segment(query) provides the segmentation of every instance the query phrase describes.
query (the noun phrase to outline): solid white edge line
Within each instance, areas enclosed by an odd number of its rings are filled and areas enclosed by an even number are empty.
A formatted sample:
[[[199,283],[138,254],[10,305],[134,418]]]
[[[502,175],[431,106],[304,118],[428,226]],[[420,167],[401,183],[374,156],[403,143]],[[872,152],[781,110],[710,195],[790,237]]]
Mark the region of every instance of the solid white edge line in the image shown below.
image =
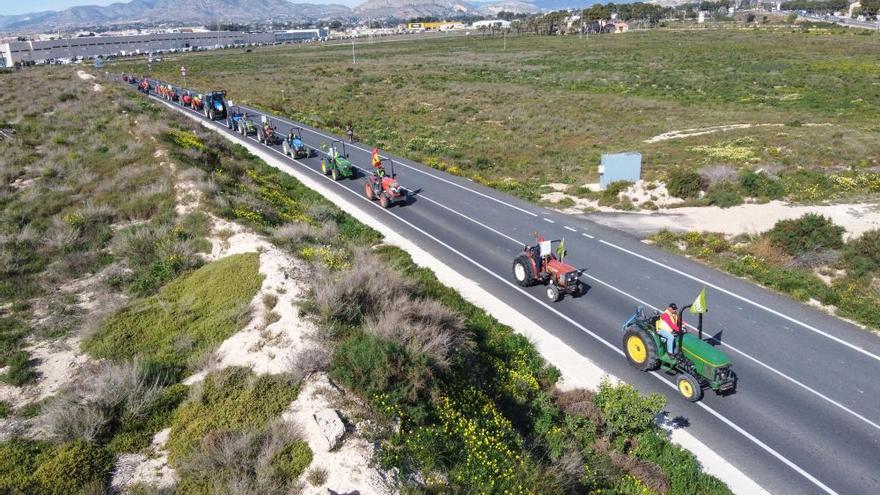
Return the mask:
[[[501,200],[492,196],[456,183],[445,178],[399,161],[395,161],[395,163],[454,186],[473,193],[503,205],[535,217],[540,216],[528,210]],[[281,117],[272,117],[278,120],[284,122],[290,125],[298,126],[303,128],[304,131],[308,131],[328,139],[340,139],[313,128],[309,129],[301,126],[304,124],[297,123]],[[371,151],[351,143],[346,143],[347,146],[369,153]],[[249,109],[262,115],[262,111],[248,106],[239,104],[237,106]],[[379,154],[383,158],[389,158],[389,157]]]
[[[624,352],[600,336],[530,293],[495,273],[466,256],[458,250],[406,220],[349,189],[340,183],[334,182],[350,193],[368,202],[372,205],[447,249],[496,279],[524,295],[584,332],[619,355],[624,356]],[[733,422],[702,402],[698,402],[697,405],[701,407],[753,443],[788,466],[796,472],[830,495],[840,495],[794,463]],[[267,147],[310,171],[322,175],[320,171],[314,170],[304,163],[289,157],[271,147]],[[665,379],[656,372],[649,373],[668,386],[675,388],[674,384]]]
[[[825,337],[831,340],[874,359],[880,362],[880,356],[874,354],[861,347],[852,344],[808,324],[740,295],[682,271],[658,262],[640,254],[604,240],[600,240],[601,243],[664,268],[668,270],[696,281],[730,296],[740,300],[796,324]]]

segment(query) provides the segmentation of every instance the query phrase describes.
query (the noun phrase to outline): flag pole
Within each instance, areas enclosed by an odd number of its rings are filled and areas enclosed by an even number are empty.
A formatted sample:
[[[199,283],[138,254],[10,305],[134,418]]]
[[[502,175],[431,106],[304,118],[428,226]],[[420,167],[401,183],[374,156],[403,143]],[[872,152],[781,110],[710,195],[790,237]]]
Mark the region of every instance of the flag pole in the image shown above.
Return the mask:
[[[703,313],[699,313],[698,318],[698,335],[700,339],[701,341],[703,337],[702,333],[703,331]]]

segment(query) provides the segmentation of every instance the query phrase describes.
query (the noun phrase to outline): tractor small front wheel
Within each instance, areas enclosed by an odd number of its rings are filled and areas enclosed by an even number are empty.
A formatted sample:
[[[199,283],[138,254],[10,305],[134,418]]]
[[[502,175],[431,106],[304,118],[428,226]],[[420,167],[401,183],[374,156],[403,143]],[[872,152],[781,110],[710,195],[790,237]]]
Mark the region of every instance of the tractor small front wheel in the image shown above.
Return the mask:
[[[560,300],[561,294],[559,288],[554,284],[552,283],[547,285],[546,291],[546,295],[548,299],[552,302],[556,302]]]
[[[379,197],[379,203],[382,208],[388,208],[390,203],[389,199],[387,195],[383,193]]]
[[[690,402],[695,402],[701,399],[703,394],[702,388],[697,379],[691,375],[686,373],[681,373],[676,376],[675,381],[677,388],[682,396]]]

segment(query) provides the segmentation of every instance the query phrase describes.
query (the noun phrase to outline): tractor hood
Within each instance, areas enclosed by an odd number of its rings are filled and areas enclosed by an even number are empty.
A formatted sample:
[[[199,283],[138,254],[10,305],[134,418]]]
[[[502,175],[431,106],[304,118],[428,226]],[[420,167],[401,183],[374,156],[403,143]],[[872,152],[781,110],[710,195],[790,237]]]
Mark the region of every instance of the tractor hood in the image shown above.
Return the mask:
[[[570,272],[577,271],[573,266],[566,263],[560,261],[554,258],[547,262],[547,268],[548,270],[556,272],[560,274],[564,274]]]
[[[689,359],[699,361],[703,363],[717,368],[718,367],[729,365],[730,361],[726,354],[692,334],[688,333],[682,336],[682,348],[684,353]]]

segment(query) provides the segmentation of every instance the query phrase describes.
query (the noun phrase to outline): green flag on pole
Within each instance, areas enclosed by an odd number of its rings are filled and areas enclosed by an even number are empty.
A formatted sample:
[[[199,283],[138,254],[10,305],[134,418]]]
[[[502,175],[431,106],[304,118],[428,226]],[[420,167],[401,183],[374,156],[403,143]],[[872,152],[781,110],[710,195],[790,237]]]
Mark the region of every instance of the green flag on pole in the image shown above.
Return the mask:
[[[691,306],[689,310],[691,314],[697,314],[706,313],[708,310],[706,300],[706,290],[707,289],[703,288]]]
[[[561,261],[564,261],[565,252],[564,243],[564,238],[563,238],[558,245],[556,249],[556,258]]]

